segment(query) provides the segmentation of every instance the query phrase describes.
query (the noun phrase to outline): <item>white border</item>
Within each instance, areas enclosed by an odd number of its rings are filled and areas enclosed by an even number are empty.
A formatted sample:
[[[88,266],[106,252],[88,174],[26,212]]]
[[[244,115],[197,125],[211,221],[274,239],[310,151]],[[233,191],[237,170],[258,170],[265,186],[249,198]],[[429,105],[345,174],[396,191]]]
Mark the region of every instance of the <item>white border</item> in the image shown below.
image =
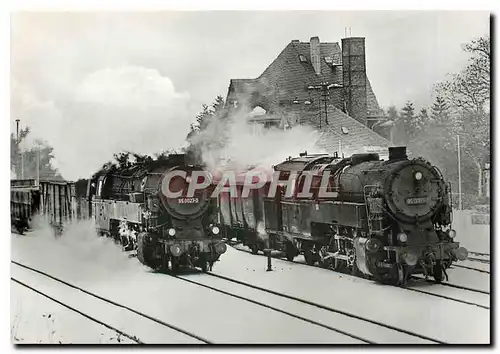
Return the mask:
[[[499,1],[478,0],[470,1],[417,1],[413,0],[399,1],[380,0],[374,1],[358,1],[331,2],[312,0],[299,0],[277,1],[273,3],[267,0],[241,0],[237,1],[219,0],[206,1],[200,0],[169,0],[115,1],[93,0],[79,1],[57,0],[19,0],[11,2],[3,2],[0,6],[8,6],[9,11],[73,11],[82,10],[89,11],[96,10],[100,11],[107,10],[117,11],[138,10],[148,11],[161,10],[186,10],[190,11],[203,10],[329,10],[337,11],[348,10],[441,10],[496,11]],[[1,95],[4,105],[3,132],[5,139],[10,131],[9,120],[5,118],[10,116],[9,77],[10,73],[9,56],[9,29],[10,25],[9,12],[3,11],[0,18],[1,23],[7,31],[3,31],[0,40],[3,56],[1,76]],[[6,231],[10,222],[7,218],[7,212],[10,208],[7,174],[7,169],[10,159],[8,140],[4,139],[2,143],[1,155],[5,173],[2,177],[1,191],[2,208],[1,213]],[[14,351],[14,347],[10,344],[10,305],[6,298],[10,295],[10,290],[3,299],[2,313],[0,315],[2,322],[1,333],[3,334],[1,349],[5,353]],[[4,283],[3,289],[10,289],[10,268],[7,262],[10,258],[10,236],[6,234],[8,241],[3,243],[1,259],[2,263],[2,279]],[[365,350],[348,347],[340,351],[347,352]],[[498,166],[499,155],[495,154],[496,158],[492,165]],[[95,353],[105,352],[102,348],[91,350]],[[181,350],[165,348],[170,351],[176,352]],[[496,123],[496,133],[499,128],[500,123]],[[47,350],[40,346],[37,350]],[[271,352],[271,349],[267,349],[262,352]],[[312,349],[303,349],[308,353]],[[247,347],[239,350],[248,351]],[[500,213],[497,207],[496,216]],[[498,182],[497,175],[494,182]],[[84,353],[90,349],[83,349]],[[10,181],[10,168],[8,178]],[[496,241],[497,247],[500,241]],[[145,352],[144,348],[139,352]],[[498,114],[493,117],[498,118]]]
[[[209,1],[197,0],[145,0],[139,1],[121,0],[88,0],[84,1],[64,0],[19,0],[12,3],[12,9],[19,10],[78,10],[140,10],[156,10],[160,9],[169,10],[187,10],[191,11],[204,10],[331,10],[339,11],[344,10],[477,10],[493,10],[496,6],[495,1],[487,0],[463,1],[465,0],[449,1],[440,0],[430,1],[407,0],[403,1],[381,0],[374,1],[364,0],[356,0],[331,2],[316,0],[290,0],[286,1],[244,0],[233,1],[223,0],[213,0]]]

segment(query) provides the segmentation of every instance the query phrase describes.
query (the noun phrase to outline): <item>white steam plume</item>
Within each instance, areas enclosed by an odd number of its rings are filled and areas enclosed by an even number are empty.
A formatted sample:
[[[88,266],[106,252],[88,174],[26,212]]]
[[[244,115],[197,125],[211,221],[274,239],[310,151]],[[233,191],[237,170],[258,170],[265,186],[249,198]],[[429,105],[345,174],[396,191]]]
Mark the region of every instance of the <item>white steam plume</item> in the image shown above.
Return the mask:
[[[54,148],[55,165],[66,180],[89,177],[95,172],[116,153],[125,150],[145,154],[151,154],[162,150],[177,149],[184,145],[191,120],[187,109],[188,95],[177,93],[171,79],[162,75],[156,70],[132,66],[123,66],[118,68],[98,70],[84,77],[71,93],[70,98],[64,104],[41,101],[23,91],[17,92],[13,84],[13,113],[23,117],[22,122],[31,128],[31,138],[43,139]]]
[[[326,151],[317,147],[316,143],[319,137],[319,133],[309,126],[296,126],[287,130],[275,128],[266,129],[262,125],[248,123],[245,114],[234,114],[226,120],[213,118],[205,131],[201,132],[193,139],[193,143],[198,144],[202,149],[202,157],[204,161],[211,169],[218,170],[223,169],[244,170],[250,167],[256,167],[268,169],[272,166],[281,162],[290,156],[295,157],[300,153],[306,151],[310,153],[321,153]],[[223,139],[224,143],[222,147],[213,148],[213,142]]]
[[[26,264],[41,265],[45,271],[57,270],[57,275],[69,280],[80,280],[105,281],[120,276],[126,276],[129,271],[141,271],[145,269],[135,258],[129,258],[119,245],[115,244],[111,238],[96,236],[95,225],[92,220],[76,221],[66,224],[63,232],[59,237],[55,236],[54,230],[43,217],[37,217],[33,222],[34,231],[22,236],[16,236],[12,241],[12,259]]]

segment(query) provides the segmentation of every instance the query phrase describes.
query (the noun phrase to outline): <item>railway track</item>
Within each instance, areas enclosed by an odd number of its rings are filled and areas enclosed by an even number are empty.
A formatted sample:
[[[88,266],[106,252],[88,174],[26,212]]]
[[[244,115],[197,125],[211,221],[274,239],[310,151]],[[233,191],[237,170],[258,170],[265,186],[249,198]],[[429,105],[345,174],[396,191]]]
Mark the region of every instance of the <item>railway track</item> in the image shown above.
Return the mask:
[[[488,253],[483,253],[471,251],[469,251],[469,254],[472,254],[480,256],[485,256],[490,257],[490,254]]]
[[[422,277],[411,277],[412,281],[430,283],[433,285],[425,289],[418,288],[418,283],[410,283],[403,289],[415,292],[417,292],[444,299],[469,305],[475,306],[489,310],[490,309],[489,302],[489,293],[484,291],[446,283],[436,284],[431,280],[427,280]],[[450,293],[445,291],[446,288],[453,288],[458,290],[461,292],[456,292]]]
[[[19,273],[11,278],[11,280],[71,310],[124,336],[139,344],[153,343],[160,344],[165,344],[165,338],[176,337],[180,343],[199,344],[211,344],[210,341],[195,334],[168,323],[127,306],[103,297],[42,271],[15,261],[10,262],[18,268],[14,273]],[[59,299],[52,293],[57,293],[56,289],[67,294],[72,303]],[[119,329],[127,324],[132,324],[130,330]],[[36,286],[28,283],[39,283]]]
[[[313,338],[311,343],[314,343],[314,338],[319,338],[324,343],[334,344],[339,343],[360,344],[369,343],[360,339],[356,339],[352,336],[344,335],[339,332],[335,334],[325,326],[319,326],[312,324],[312,321],[307,322],[299,319],[297,317],[287,320],[283,313],[279,314],[272,313],[268,318],[265,314],[268,312],[256,311],[253,305],[242,306],[241,301],[236,302],[232,299],[224,302],[225,298],[222,294],[208,295],[208,292],[215,293],[206,289],[199,291],[193,287],[199,288],[200,286],[196,284],[184,284],[176,288],[180,294],[192,293],[199,294],[194,297],[200,301],[202,306],[186,307],[186,310],[193,309],[193,314],[200,313],[202,316],[197,319],[200,323],[194,326],[198,327],[192,331],[181,330],[177,327],[167,324],[168,328],[182,331],[182,335],[188,334],[192,335],[191,341],[183,341],[189,344],[193,343],[197,344],[228,343],[224,341],[232,334],[225,334],[236,326],[241,322],[249,322],[248,316],[241,316],[239,311],[248,310],[253,314],[260,313],[261,315],[253,320],[249,326],[240,326],[261,333],[257,333],[254,338],[251,332],[247,336],[247,342],[243,341],[242,343],[255,342],[255,338],[259,338],[268,337],[271,343],[276,343],[272,338],[279,337],[286,338],[287,342],[277,341],[279,343],[294,343],[297,339],[285,331],[280,335],[277,336],[267,330],[266,329],[267,320],[280,326],[278,328],[286,328],[294,333],[298,326],[304,332],[301,341],[305,338]],[[58,298],[66,300],[70,299],[77,304],[70,304],[84,314],[89,314],[89,309],[81,309],[79,306],[95,307],[97,303],[105,302],[107,308],[111,303],[121,311],[132,311],[135,318],[123,319],[123,315],[118,317],[115,313],[108,314],[108,322],[100,317],[101,322],[109,324],[110,321],[114,321],[113,327],[120,329],[130,335],[134,334],[139,338],[141,343],[165,344],[171,342],[169,333],[160,334],[157,327],[155,331],[156,336],[152,339],[151,326],[144,322],[155,321],[160,321],[162,325],[165,323],[142,312],[140,312],[128,306],[123,305],[123,303],[128,303],[123,296],[117,295],[121,303],[109,300],[109,294],[107,299],[102,296],[96,294],[45,272],[26,265],[14,262],[15,269],[12,269],[15,277],[19,277],[19,273],[24,278],[28,277],[26,273],[32,276],[30,281],[26,283],[39,283],[42,279],[46,285],[49,278],[50,282],[40,291],[46,295],[50,288],[54,293],[54,288],[59,286],[74,292],[60,297]],[[213,330],[204,331],[203,328],[208,325],[215,327],[216,337],[209,334],[202,337],[193,333],[201,333],[214,332]],[[136,330],[128,329],[122,329],[121,326],[126,324],[132,324]],[[109,309],[103,309],[101,304],[100,314],[110,312]],[[221,307],[226,309],[230,309],[227,315],[220,311]],[[235,335],[237,342],[244,340],[244,337],[238,339],[238,335]],[[181,303],[176,306],[182,308],[187,303]],[[146,312],[150,311],[141,306],[136,305]],[[223,326],[227,323],[234,327],[229,328]],[[199,309],[205,309],[205,312],[199,312]],[[157,299],[160,305],[162,298]],[[135,333],[140,329],[143,333]],[[174,283],[178,280],[173,277]],[[167,311],[163,313],[171,313],[173,312]],[[92,317],[98,317],[94,313]],[[146,320],[141,316],[147,316]],[[282,327],[288,324],[290,327]],[[172,289],[171,284],[168,289]],[[76,295],[79,299],[74,299]],[[278,317],[281,322],[277,322]],[[53,299],[57,296],[51,296]],[[238,332],[236,327],[235,333]],[[180,312],[174,309],[174,311]],[[143,324],[140,324],[141,320]]]
[[[280,293],[248,283],[213,273],[204,273],[199,277],[176,275],[174,278],[193,284],[270,309],[304,321],[351,337],[367,344],[399,343],[401,344],[408,343],[447,344],[443,341],[389,325],[361,316],[292,296]]]
[[[473,257],[468,257],[467,259],[471,261],[473,261],[477,262],[490,264],[490,260],[488,259],[484,259]]]
[[[453,268],[459,268],[471,270],[479,272],[484,273],[490,274],[490,271],[477,268],[465,266],[457,264],[452,265]]]
[[[120,335],[129,339],[133,342],[137,344],[144,344],[137,337],[133,335],[123,331],[113,326],[85,313],[66,303],[56,299],[53,297],[13,277],[11,277],[11,281],[12,281],[40,295],[62,306],[67,309],[76,313],[92,321],[93,322],[103,326],[111,330]]]
[[[454,293],[453,296],[446,294],[439,293],[430,289],[423,290],[418,288],[413,287],[409,287],[403,288],[412,291],[417,292],[431,296],[438,297],[444,299],[469,305],[475,306],[486,309],[490,309],[489,305],[489,299],[482,299],[481,303],[470,299],[472,297],[470,293],[474,293],[486,295],[490,296],[490,293],[486,291],[478,289],[471,288],[466,286],[458,285],[451,283],[444,282],[440,284],[436,284],[431,280],[427,280],[422,276],[413,276],[410,278],[417,281],[421,281],[423,280],[434,285],[431,287],[440,288],[447,287],[462,290],[468,292],[466,299],[462,298],[463,294]],[[249,251],[232,247],[239,251],[254,254]],[[305,266],[309,266],[301,262],[296,261],[292,261],[293,263],[300,264]],[[484,271],[477,269],[473,269],[486,273],[490,274],[488,271]],[[256,255],[264,256],[260,254]],[[317,267],[322,267],[318,266],[314,266]]]
[[[477,262],[490,264],[490,254],[488,253],[483,253],[479,252],[469,251],[469,256],[467,259],[474,262]],[[470,257],[471,254],[474,257]]]

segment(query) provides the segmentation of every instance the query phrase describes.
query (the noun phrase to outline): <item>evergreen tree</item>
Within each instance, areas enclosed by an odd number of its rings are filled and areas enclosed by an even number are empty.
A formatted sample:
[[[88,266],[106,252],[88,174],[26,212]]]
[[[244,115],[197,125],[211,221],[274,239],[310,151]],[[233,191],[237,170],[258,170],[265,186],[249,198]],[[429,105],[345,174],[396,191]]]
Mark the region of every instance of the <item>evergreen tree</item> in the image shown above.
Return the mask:
[[[422,132],[424,131],[426,127],[429,123],[430,119],[426,108],[422,108],[419,113],[416,117],[415,122],[415,127],[416,131],[415,132],[415,136],[417,136]]]
[[[388,107],[386,115],[387,115],[387,119],[392,121],[395,122],[398,120],[399,116],[397,109],[395,106],[391,106],[389,107]]]
[[[394,134],[394,139],[397,144],[403,145],[407,145],[410,140],[415,136],[416,130],[415,126],[416,124],[415,111],[412,102],[408,101],[402,109],[400,113],[396,115],[392,109],[388,113],[394,117],[395,117]]]
[[[435,100],[431,109],[431,116],[433,123],[439,126],[445,126],[450,123],[449,107],[444,98],[438,95]]]
[[[413,137],[415,134],[417,123],[416,125],[415,110],[412,102],[408,101],[402,109],[400,115],[400,119],[405,128],[406,133],[409,138]]]

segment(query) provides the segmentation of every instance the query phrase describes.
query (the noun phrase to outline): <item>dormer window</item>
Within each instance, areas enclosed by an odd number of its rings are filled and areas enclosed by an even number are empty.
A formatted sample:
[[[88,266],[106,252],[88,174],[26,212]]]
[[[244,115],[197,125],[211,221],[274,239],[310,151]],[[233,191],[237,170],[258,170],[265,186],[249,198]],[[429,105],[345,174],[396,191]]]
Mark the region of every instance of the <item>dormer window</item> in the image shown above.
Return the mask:
[[[347,134],[349,133],[349,129],[347,127],[343,126],[342,125],[341,130],[343,134]]]
[[[305,56],[301,54],[300,53],[299,58],[300,62],[304,62],[303,63],[307,62],[307,60]]]

